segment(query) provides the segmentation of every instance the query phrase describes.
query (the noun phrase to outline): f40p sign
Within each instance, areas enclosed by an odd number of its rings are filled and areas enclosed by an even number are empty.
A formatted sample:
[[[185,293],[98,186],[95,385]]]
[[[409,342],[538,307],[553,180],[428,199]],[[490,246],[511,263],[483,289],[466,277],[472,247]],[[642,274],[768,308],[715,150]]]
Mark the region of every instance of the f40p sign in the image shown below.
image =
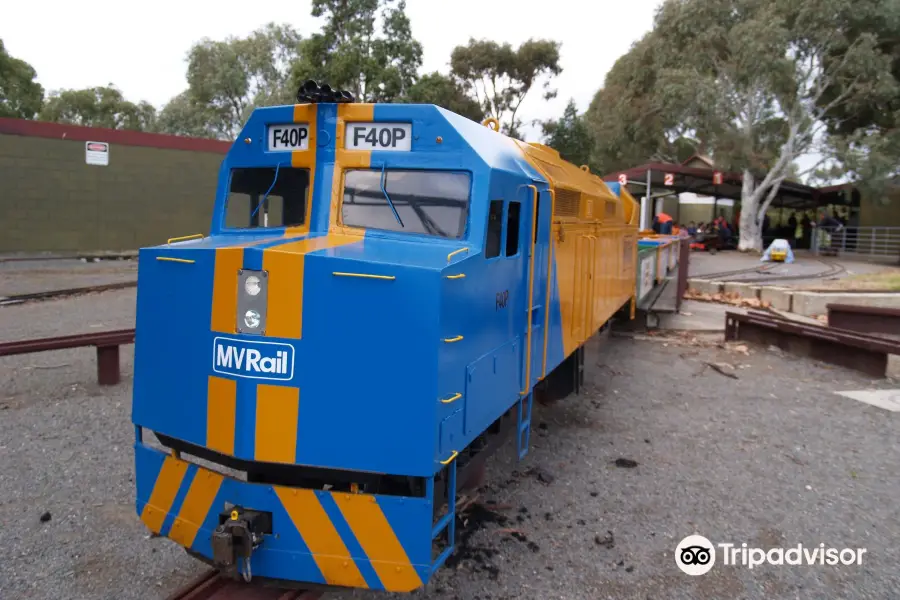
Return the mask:
[[[346,128],[344,149],[353,150],[386,151],[411,151],[411,124],[407,123],[347,123]]]

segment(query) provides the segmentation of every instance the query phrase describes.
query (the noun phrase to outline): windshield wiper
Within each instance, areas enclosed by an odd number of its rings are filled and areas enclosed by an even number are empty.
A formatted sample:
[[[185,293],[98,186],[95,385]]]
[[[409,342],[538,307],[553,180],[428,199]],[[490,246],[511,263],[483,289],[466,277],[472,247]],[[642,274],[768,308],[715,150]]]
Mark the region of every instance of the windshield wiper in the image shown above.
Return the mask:
[[[381,183],[381,190],[391,209],[397,221],[401,226],[401,227],[405,227],[402,222],[396,209],[385,187],[386,174],[385,170],[386,164],[382,164]]]
[[[277,181],[280,167],[280,163],[277,163],[273,180],[270,186],[250,216],[251,220],[255,217],[259,209],[264,203],[268,197],[275,185]],[[267,223],[263,225],[267,227]]]

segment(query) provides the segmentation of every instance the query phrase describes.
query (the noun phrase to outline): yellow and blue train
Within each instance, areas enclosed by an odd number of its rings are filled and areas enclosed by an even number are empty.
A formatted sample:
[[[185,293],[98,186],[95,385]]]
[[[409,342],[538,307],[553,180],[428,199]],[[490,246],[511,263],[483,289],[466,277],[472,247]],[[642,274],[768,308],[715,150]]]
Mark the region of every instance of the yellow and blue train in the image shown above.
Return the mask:
[[[637,204],[627,190],[565,161],[551,148],[499,134],[495,120],[479,124],[434,105],[365,104],[311,83],[302,88],[296,105],[255,109],[221,165],[210,232],[139,251],[133,407],[137,511],[145,526],[233,576],[405,592],[425,585],[453,550],[456,494],[508,432],[514,434],[521,458],[527,451],[533,395],[564,396],[580,388],[584,343],[619,311],[632,312],[639,293]]]

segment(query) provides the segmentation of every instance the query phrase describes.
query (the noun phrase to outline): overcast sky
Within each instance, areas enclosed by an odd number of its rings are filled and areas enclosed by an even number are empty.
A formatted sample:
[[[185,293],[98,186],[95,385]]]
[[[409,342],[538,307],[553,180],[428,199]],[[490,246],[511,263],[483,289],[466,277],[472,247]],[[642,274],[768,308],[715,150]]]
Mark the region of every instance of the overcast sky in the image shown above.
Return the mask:
[[[39,5],[22,2],[6,3],[0,23],[0,35],[9,53],[30,63],[36,69],[39,82],[48,90],[116,84],[131,101],[146,100],[159,107],[185,88],[186,55],[192,43],[204,37],[221,40],[230,35],[243,36],[269,21],[291,24],[304,35],[317,31],[321,24],[310,16],[310,0],[263,0],[249,3],[244,0],[159,0],[143,3],[97,0],[85,4],[52,0]],[[535,88],[519,109],[524,122],[559,116],[569,98],[574,98],[581,112],[586,109],[614,61],[652,27],[653,14],[661,0],[630,0],[626,2],[591,0],[406,0],[414,35],[424,46],[423,72],[449,72],[449,55],[455,46],[466,43],[470,36],[517,45],[531,37],[561,40],[562,74],[554,81],[560,96],[546,103]],[[527,132],[528,141],[537,141],[537,131]]]

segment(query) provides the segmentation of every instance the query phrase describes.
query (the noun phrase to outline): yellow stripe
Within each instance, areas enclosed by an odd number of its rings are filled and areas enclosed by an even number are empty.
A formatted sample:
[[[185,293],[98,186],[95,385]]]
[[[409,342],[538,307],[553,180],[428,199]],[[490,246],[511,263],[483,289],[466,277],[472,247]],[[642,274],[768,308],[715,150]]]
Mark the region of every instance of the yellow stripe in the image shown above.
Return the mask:
[[[259,461],[295,464],[299,403],[299,388],[259,384],[257,388],[255,446],[254,460]]]
[[[374,104],[339,104],[336,128],[335,151],[335,165],[333,174],[331,203],[329,223],[331,232],[349,235],[364,236],[365,228],[343,226],[341,215],[341,205],[343,190],[344,170],[357,168],[368,169],[371,165],[371,151],[363,150],[344,150],[346,124],[354,122],[374,122]]]
[[[150,497],[141,514],[141,519],[148,528],[155,533],[159,534],[168,512],[171,507],[188,467],[187,463],[171,456],[166,456]]]
[[[266,336],[298,339],[302,338],[302,321],[305,253],[331,248],[359,241],[358,237],[331,234],[324,236],[311,238],[263,249],[263,269],[268,271],[268,298]]]
[[[229,455],[234,455],[236,411],[236,381],[211,375],[208,379],[206,448]]]
[[[410,562],[407,555],[380,507],[373,495],[334,493],[333,497],[371,563],[386,590],[408,592],[422,586],[422,581]]]
[[[243,264],[243,249],[239,247],[216,248],[214,278],[212,300],[212,313],[210,327],[212,331],[227,333],[234,333],[236,328],[237,293],[238,282],[237,273]]]
[[[224,479],[222,475],[203,469],[198,469],[178,514],[169,533],[168,537],[188,549],[192,547],[197,534],[205,519]]]
[[[328,584],[341,586],[367,588],[365,580],[327,514],[312,490],[275,487],[275,491],[297,530],[310,550],[312,556]]]
[[[311,210],[314,199],[314,181],[317,141],[316,134],[318,129],[317,124],[317,106],[309,104],[299,104],[294,106],[293,117],[294,123],[307,123],[309,132],[308,149],[303,151],[295,151],[291,153],[291,167],[296,168],[304,168],[309,169],[309,183],[307,189],[307,193],[304,223],[299,226],[286,228],[284,237],[293,237],[310,231]]]

